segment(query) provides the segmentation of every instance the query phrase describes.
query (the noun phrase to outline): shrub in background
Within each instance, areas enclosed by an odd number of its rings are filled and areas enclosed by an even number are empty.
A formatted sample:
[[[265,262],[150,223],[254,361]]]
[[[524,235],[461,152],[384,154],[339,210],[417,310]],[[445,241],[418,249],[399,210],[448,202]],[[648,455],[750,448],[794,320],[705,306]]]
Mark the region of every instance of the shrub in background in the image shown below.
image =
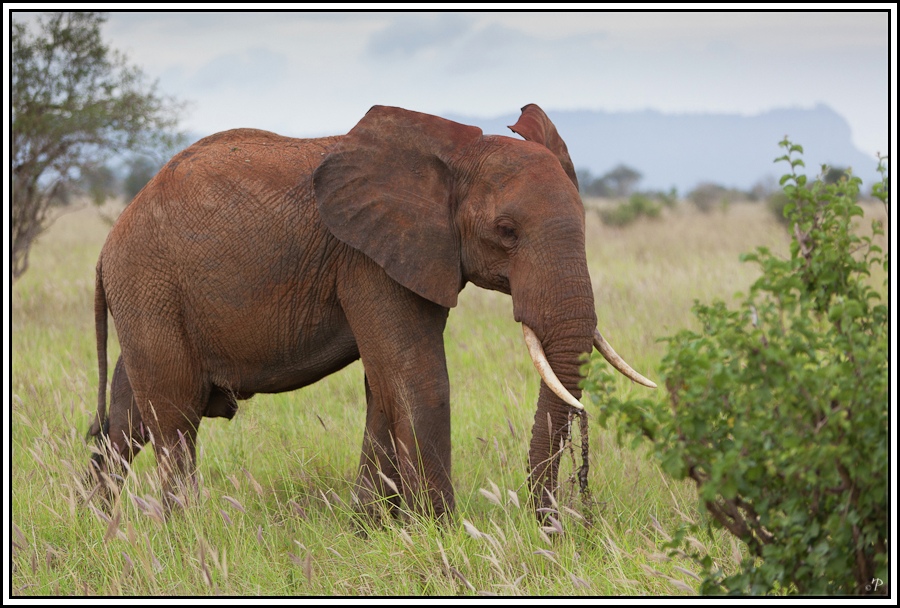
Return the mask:
[[[704,213],[711,212],[717,204],[721,203],[728,195],[728,190],[722,186],[714,183],[705,182],[698,185],[688,193],[687,198],[698,210]]]
[[[667,208],[673,208],[677,205],[678,201],[678,195],[677,190],[673,185],[668,192],[658,192],[656,196],[663,206]]]
[[[727,188],[721,185],[710,182],[704,182],[699,184],[687,194],[687,198],[697,209],[703,213],[708,213],[719,207],[723,210],[727,210],[729,206],[732,202],[748,199],[752,199],[752,194],[733,188]]]
[[[860,180],[853,177],[829,184],[819,180],[808,186],[805,175],[797,175],[802,147],[782,141],[792,171],[780,180],[788,201],[785,212],[793,231],[790,258],[784,260],[762,247],[742,258],[760,265],[761,275],[736,311],[721,302],[694,305],[701,330],[680,332],[671,339],[661,367],[667,390],[660,401],[616,398],[612,375],[598,359],[592,361],[584,387],[599,410],[601,424],[615,423],[620,440],[630,436],[636,444],[647,438],[664,471],[676,478],[693,478],[710,524],[723,527],[747,545],[740,572],[728,575],[684,540],[701,526],[684,526],[669,545],[696,558],[703,571],[702,593],[755,594],[887,594],[889,582],[887,574],[888,308],[872,285],[871,271],[883,266],[885,294],[888,259],[868,236],[858,236],[853,222],[863,213],[855,202]],[[882,182],[872,190],[887,208],[887,175],[881,163]],[[871,236],[882,234],[881,224],[873,221]]]
[[[630,224],[642,217],[655,218],[659,216],[661,211],[662,205],[653,200],[650,196],[639,193],[635,193],[630,196],[628,201],[617,205],[609,209],[598,209],[598,213],[602,222],[606,225],[620,227]]]
[[[793,220],[785,213],[787,206],[791,201],[790,197],[784,191],[780,190],[770,194],[766,199],[766,203],[768,208],[779,222],[790,229]],[[853,180],[852,171],[848,168],[835,168],[822,165],[822,174],[820,180],[826,184],[837,184],[844,180]],[[851,192],[848,190],[846,195],[851,196],[854,201],[858,200],[858,188]]]

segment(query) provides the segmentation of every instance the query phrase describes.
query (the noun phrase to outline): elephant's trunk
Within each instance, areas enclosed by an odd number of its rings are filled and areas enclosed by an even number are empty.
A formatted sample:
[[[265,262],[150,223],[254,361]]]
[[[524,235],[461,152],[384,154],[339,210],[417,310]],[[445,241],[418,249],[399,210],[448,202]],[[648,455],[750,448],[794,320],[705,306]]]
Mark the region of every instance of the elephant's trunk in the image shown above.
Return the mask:
[[[571,408],[583,411],[584,407],[554,372],[553,366],[548,359],[538,338],[533,330],[523,323],[523,332],[526,344],[535,366],[542,378],[541,392],[533,431],[530,455],[531,485],[536,507],[547,507],[551,501],[547,492],[553,493],[557,484],[557,467],[562,445],[567,440],[569,418],[567,409],[552,401],[550,393],[559,401]],[[593,335],[593,344],[616,369],[634,381],[652,388],[657,385],[632,369],[612,348],[595,327]]]
[[[577,400],[581,394],[579,384],[582,378],[580,368],[584,363],[583,356],[591,351],[596,319],[592,289],[586,266],[574,269],[568,276],[557,275],[552,283],[557,290],[552,293],[542,292],[543,298],[529,299],[523,297],[531,290],[514,284],[513,297],[517,320],[523,323],[525,336],[542,376],[542,381],[535,415],[529,454],[530,482],[535,508],[549,506],[556,489],[560,447],[569,436],[569,414],[580,405]],[[545,285],[534,278],[530,285]],[[546,357],[540,362],[540,350]],[[534,302],[544,300],[542,305]]]
[[[584,228],[582,223],[559,217],[543,226],[546,241],[535,243],[527,251],[531,254],[514,257],[510,270],[510,291],[513,298],[515,320],[522,322],[526,343],[542,379],[529,452],[530,481],[535,507],[549,507],[556,489],[560,449],[569,436],[569,413],[584,408],[579,404],[581,372],[585,354],[589,354],[595,344],[607,360],[619,371],[635,381],[650,386],[656,386],[625,363],[599,334],[591,282],[584,253]],[[555,243],[568,243],[570,247],[561,253]]]

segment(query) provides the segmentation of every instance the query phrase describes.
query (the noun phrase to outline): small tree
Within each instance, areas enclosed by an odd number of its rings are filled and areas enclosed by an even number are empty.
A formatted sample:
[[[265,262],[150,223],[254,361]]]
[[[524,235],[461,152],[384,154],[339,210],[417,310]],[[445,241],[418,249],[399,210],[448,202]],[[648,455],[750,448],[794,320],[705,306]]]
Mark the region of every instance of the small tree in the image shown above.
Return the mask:
[[[102,165],[109,156],[124,150],[157,145],[171,136],[176,124],[177,104],[157,93],[155,83],[147,85],[140,69],[128,65],[125,57],[103,44],[99,30],[106,17],[99,13],[56,12],[42,15],[38,20],[35,34],[23,22],[12,21],[12,135],[11,139],[12,213],[11,270],[14,281],[28,269],[28,255],[35,238],[48,226],[50,201],[59,193]]]
[[[634,188],[642,178],[642,174],[636,170],[620,163],[601,177],[595,177],[586,169],[581,169],[576,172],[578,179],[580,192],[587,196],[594,196],[607,198],[612,197],[622,198],[630,196],[634,192]]]
[[[680,332],[671,339],[661,367],[668,391],[661,403],[646,399],[620,400],[613,396],[611,374],[595,359],[584,386],[600,406],[602,423],[615,419],[621,436],[648,437],[664,470],[675,477],[693,479],[710,520],[744,541],[748,551],[738,574],[726,575],[713,565],[711,558],[680,542],[692,528],[681,529],[672,544],[697,558],[706,576],[701,591],[707,593],[887,594],[888,462],[888,309],[873,284],[873,270],[885,272],[880,284],[886,292],[888,258],[868,236],[858,236],[853,222],[863,213],[855,202],[860,180],[851,176],[828,185],[819,179],[808,187],[806,177],[796,173],[802,148],[784,140],[791,172],[782,178],[793,237],[790,258],[784,259],[763,248],[743,257],[760,265],[761,274],[738,310],[729,310],[723,302],[694,306],[702,330]],[[881,164],[883,180],[872,192],[887,206],[887,176]],[[884,234],[880,222],[872,222],[871,235]]]
[[[602,177],[603,183],[607,185],[613,196],[620,197],[627,197],[633,192],[634,188],[641,180],[643,176],[640,172],[623,164],[619,164]]]

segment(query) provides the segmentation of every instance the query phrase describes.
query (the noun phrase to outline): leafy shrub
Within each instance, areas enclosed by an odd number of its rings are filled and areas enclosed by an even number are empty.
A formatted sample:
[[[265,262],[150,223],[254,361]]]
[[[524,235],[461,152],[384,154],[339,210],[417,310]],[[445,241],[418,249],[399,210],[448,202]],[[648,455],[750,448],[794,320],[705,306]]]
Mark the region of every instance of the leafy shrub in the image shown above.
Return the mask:
[[[620,227],[630,224],[642,217],[654,218],[658,217],[661,211],[661,205],[648,196],[640,193],[636,193],[631,196],[627,202],[618,205],[610,209],[598,209],[601,221],[606,225]]]
[[[830,184],[819,180],[807,187],[806,176],[796,174],[802,147],[782,141],[791,170],[780,182],[789,201],[785,209],[794,235],[789,259],[782,259],[762,247],[742,258],[760,265],[761,275],[736,311],[720,301],[693,306],[702,330],[680,332],[671,339],[661,366],[667,392],[659,399],[620,399],[614,396],[612,375],[598,359],[593,360],[583,387],[599,407],[601,424],[616,423],[620,440],[630,435],[635,443],[649,439],[664,471],[676,478],[693,478],[710,524],[723,527],[746,544],[746,555],[737,574],[726,574],[684,540],[702,527],[697,524],[682,528],[668,546],[693,556],[703,569],[702,593],[755,594],[887,594],[887,472],[888,308],[872,285],[871,271],[882,265],[885,293],[888,259],[868,236],[857,236],[853,221],[863,213],[855,201],[860,179],[852,177]],[[887,172],[881,164],[882,180],[872,191],[887,208]],[[884,234],[878,222],[872,223],[871,235]]]
[[[792,220],[786,213],[786,209],[791,200],[789,196],[783,191],[779,190],[770,194],[766,200],[767,206],[775,217],[781,224],[790,228],[792,225]],[[847,169],[830,167],[823,165],[820,181],[826,184],[837,184],[844,181],[853,179],[852,172],[848,167]],[[858,188],[853,189],[847,189],[845,195],[849,197],[854,201],[858,200]]]
[[[701,183],[688,193],[687,198],[700,211],[704,213],[708,213],[727,196],[728,190],[720,185],[712,183]]]
[[[726,211],[731,202],[744,199],[749,199],[751,195],[738,189],[728,188],[718,184],[709,182],[705,182],[698,185],[691,191],[687,195],[687,199],[700,211],[704,213],[708,213],[714,210],[717,206]]]
[[[661,191],[657,193],[657,198],[659,199],[663,206],[670,209],[675,207],[678,201],[678,195],[677,190],[673,185],[668,192],[663,192]]]

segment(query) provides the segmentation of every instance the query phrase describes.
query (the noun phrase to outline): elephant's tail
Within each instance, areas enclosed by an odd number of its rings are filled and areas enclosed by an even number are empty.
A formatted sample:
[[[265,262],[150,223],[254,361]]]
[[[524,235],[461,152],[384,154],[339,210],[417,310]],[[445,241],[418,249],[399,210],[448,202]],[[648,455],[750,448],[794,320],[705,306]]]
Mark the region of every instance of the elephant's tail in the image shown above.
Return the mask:
[[[100,433],[106,418],[107,365],[108,309],[105,291],[103,284],[101,264],[99,261],[96,268],[94,307],[95,319],[95,329],[97,346],[99,377],[97,416],[89,429],[89,436],[96,436]]]

